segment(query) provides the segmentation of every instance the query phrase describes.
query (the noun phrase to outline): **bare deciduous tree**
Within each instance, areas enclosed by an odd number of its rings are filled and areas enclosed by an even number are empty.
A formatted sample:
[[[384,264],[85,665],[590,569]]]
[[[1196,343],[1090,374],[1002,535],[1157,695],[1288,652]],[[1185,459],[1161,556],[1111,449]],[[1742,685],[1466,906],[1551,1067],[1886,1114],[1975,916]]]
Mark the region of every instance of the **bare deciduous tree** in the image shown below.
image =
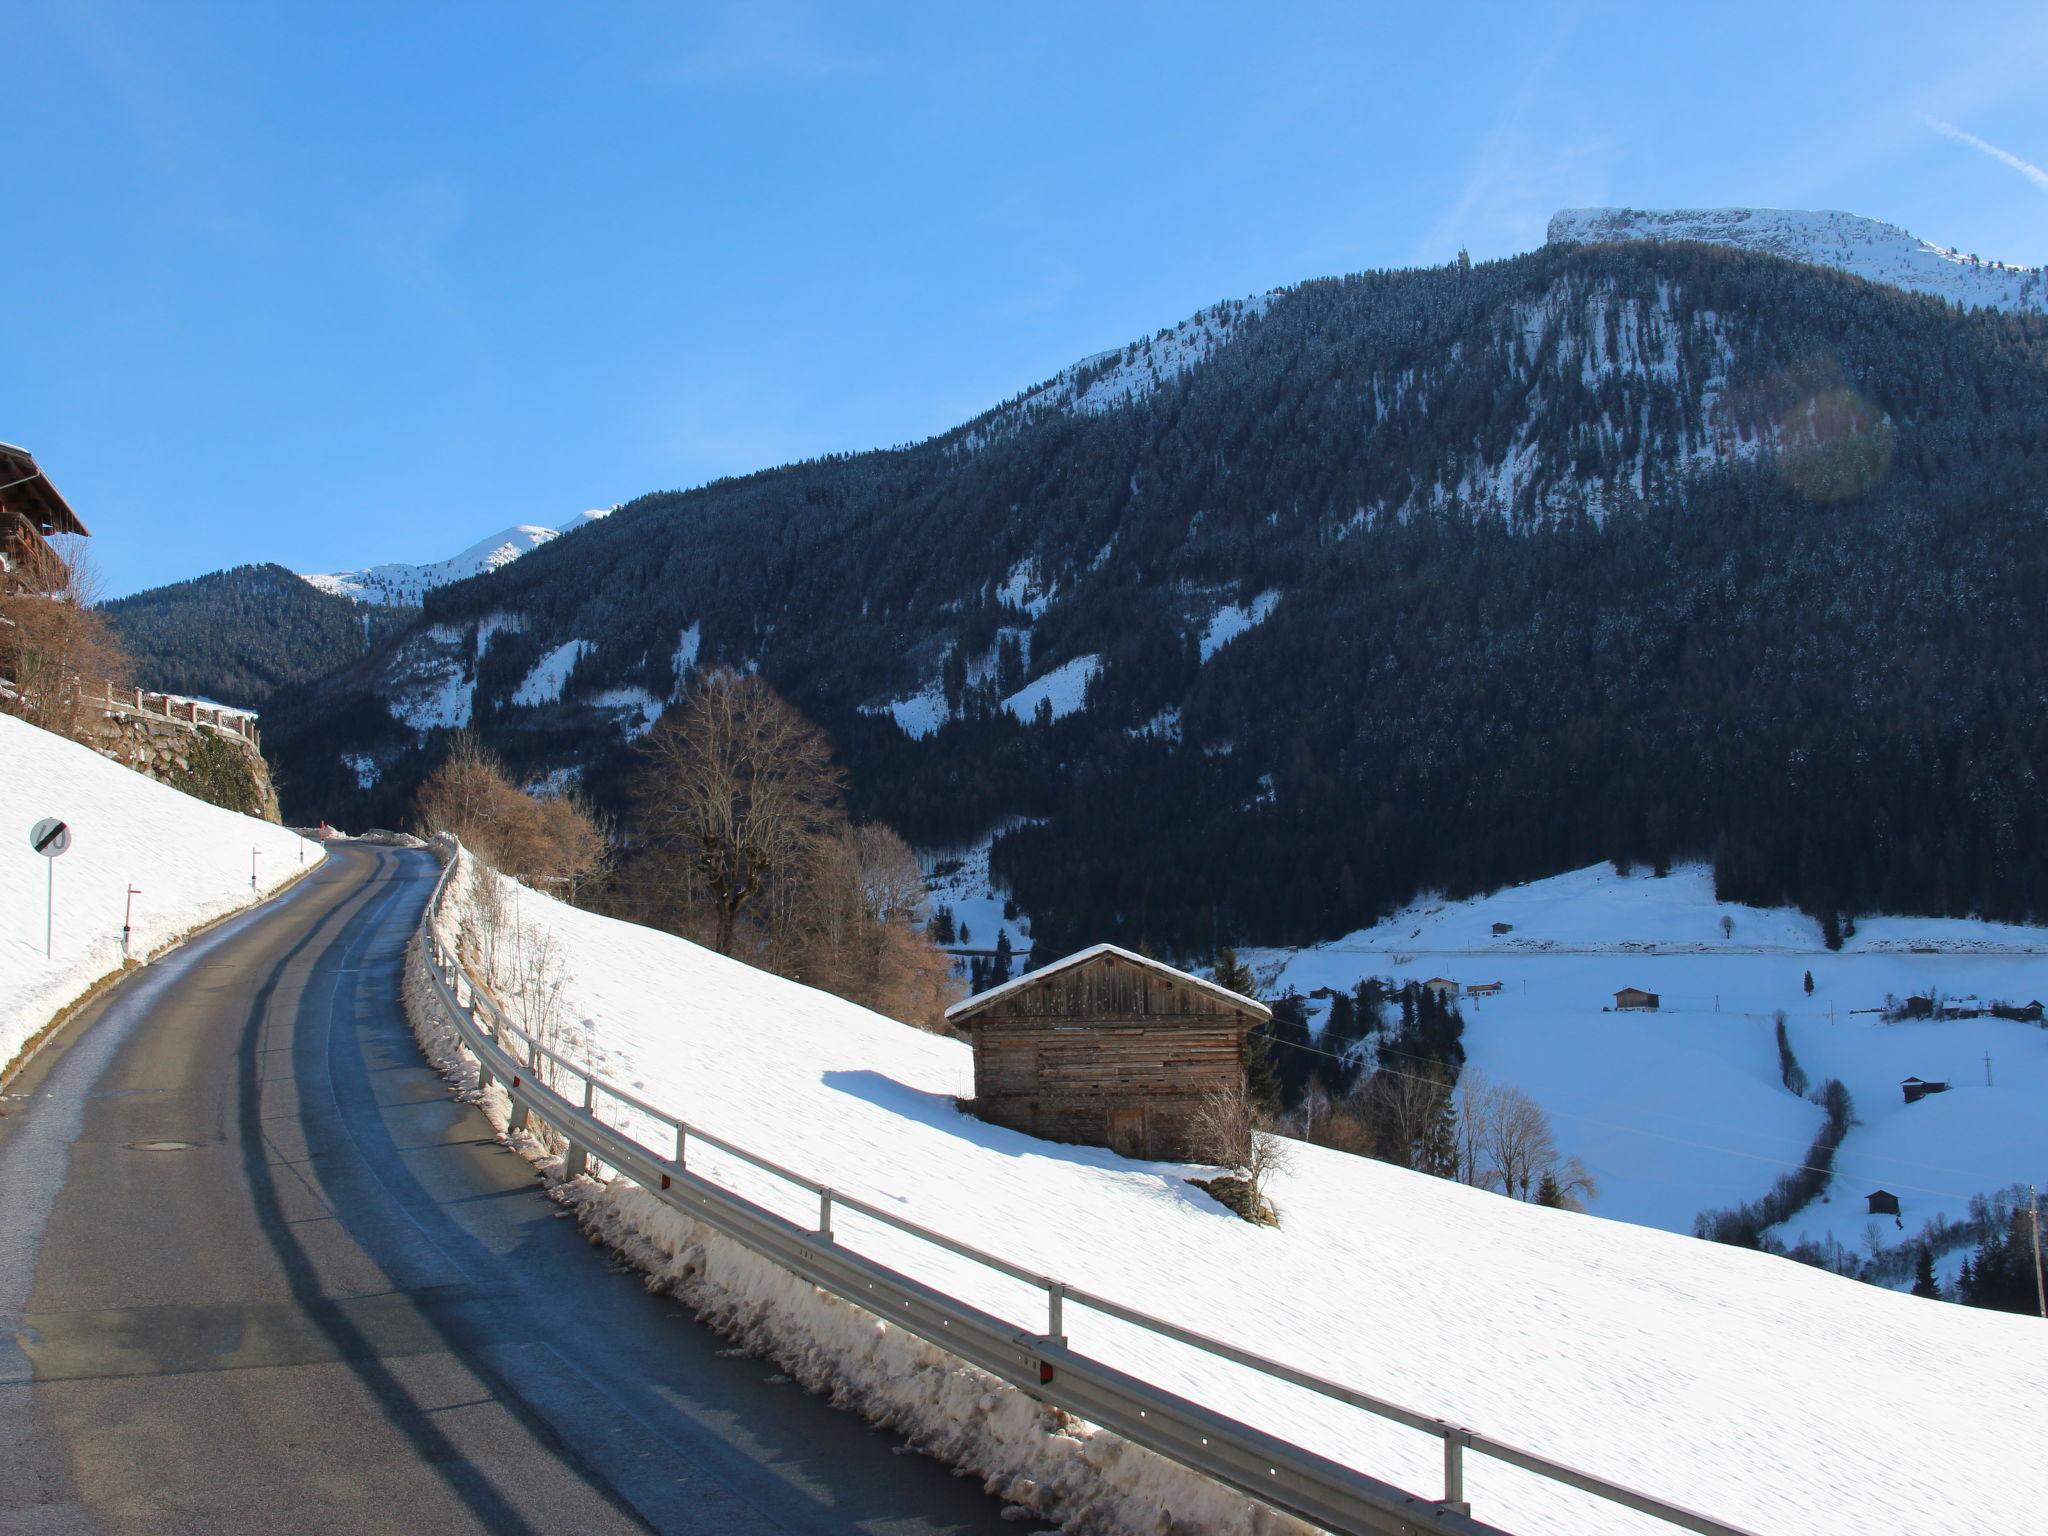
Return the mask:
[[[421,787],[416,803],[417,817],[428,831],[452,833],[483,861],[518,880],[574,902],[588,884],[603,875],[609,863],[610,843],[600,819],[573,796],[542,798],[524,793],[513,783],[498,760],[471,732],[455,735],[448,755]]]
[[[1483,1134],[1483,1148],[1505,1193],[1522,1200],[1530,1200],[1543,1173],[1556,1167],[1558,1154],[1548,1116],[1531,1098],[1512,1086],[1503,1085],[1497,1089]]]
[[[634,801],[645,833],[656,841],[684,850],[714,909],[713,945],[721,953],[731,954],[740,917],[776,879],[794,874],[822,837],[838,830],[840,777],[824,735],[758,677],[716,669],[699,675],[681,704],[668,712],[643,741]]]
[[[107,686],[127,687],[133,666],[96,604],[101,596],[100,583],[82,541],[68,537],[57,540],[66,571],[64,585],[50,593],[0,593],[0,675],[12,688],[0,690],[0,709],[74,740],[89,741],[88,721],[93,697],[103,697]]]

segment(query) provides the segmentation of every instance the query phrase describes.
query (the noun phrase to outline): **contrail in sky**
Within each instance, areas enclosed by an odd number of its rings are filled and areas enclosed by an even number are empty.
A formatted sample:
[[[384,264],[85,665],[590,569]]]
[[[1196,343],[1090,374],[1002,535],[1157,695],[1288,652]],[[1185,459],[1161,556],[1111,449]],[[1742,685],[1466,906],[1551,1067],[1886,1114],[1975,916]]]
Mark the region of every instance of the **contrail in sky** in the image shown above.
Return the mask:
[[[1947,121],[1922,113],[1921,118],[1926,125],[1950,139],[1975,149],[2003,163],[2023,176],[2039,190],[2048,194],[2048,171]]]

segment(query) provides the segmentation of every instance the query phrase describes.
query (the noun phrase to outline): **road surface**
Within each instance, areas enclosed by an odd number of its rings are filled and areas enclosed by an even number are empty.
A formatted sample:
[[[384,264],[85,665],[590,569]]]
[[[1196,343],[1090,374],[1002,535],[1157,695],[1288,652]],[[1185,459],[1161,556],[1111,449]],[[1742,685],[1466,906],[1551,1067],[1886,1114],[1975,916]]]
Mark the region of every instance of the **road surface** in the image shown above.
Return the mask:
[[[1017,1531],[977,1485],[777,1379],[772,1363],[722,1356],[720,1340],[587,1243],[473,1109],[454,1101],[420,1057],[397,1003],[402,954],[437,872],[428,854],[348,845],[277,902],[222,926],[112,990],[7,1087],[0,1124],[0,1532],[625,1532],[909,1536]]]

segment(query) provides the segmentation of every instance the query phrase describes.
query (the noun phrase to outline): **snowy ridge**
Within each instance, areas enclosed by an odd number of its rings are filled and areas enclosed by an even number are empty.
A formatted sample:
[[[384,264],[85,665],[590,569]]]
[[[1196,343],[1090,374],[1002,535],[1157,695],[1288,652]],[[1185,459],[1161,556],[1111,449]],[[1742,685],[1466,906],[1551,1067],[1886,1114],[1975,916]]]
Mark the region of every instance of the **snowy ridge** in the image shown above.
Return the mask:
[[[122,964],[121,929],[129,885],[141,888],[134,901],[130,951],[137,959],[153,955],[200,925],[249,905],[325,857],[323,849],[287,829],[203,802],[12,716],[0,715],[0,760],[7,764],[7,804],[21,818],[0,849],[0,913],[7,918],[0,936],[0,1070],[57,1013]],[[72,827],[73,845],[51,866],[27,845],[27,825],[44,816],[58,816]],[[53,875],[56,901],[53,954],[44,956],[46,885]]]
[[[1553,244],[1605,243],[1640,240],[1693,241],[1731,246],[1834,269],[1916,293],[1931,295],[1969,307],[2048,312],[2048,276],[2044,270],[1988,261],[1922,240],[1899,226],[1844,212],[1740,208],[1669,210],[1604,208],[1562,210],[1551,219],[1546,238]]]
[[[1770,1257],[1519,1202],[1307,1145],[1273,1183],[1281,1229],[1241,1223],[1187,1184],[1195,1169],[1028,1138],[960,1115],[951,1100],[972,1091],[972,1055],[962,1042],[914,1030],[682,941],[507,888],[508,923],[529,925],[559,945],[564,993],[548,1037],[596,1073],[850,1197],[1067,1283],[1573,1465],[1754,1529],[1838,1536],[1888,1529],[1943,1536],[2010,1527],[2008,1512],[2048,1498],[2048,1466],[2032,1453],[2033,1416],[2048,1387],[2036,1320],[1941,1306],[1848,1282]],[[1048,1425],[1010,1390],[936,1360],[922,1343],[771,1269],[628,1185],[574,1179],[560,1196],[670,1288],[800,1374],[1076,1532],[1283,1532],[1248,1510],[1205,1503],[1202,1483],[1137,1461],[1129,1444],[1084,1424]],[[1065,1320],[1075,1349],[1398,1485],[1428,1491],[1442,1474],[1437,1442],[1079,1308]],[[833,1241],[1029,1331],[1044,1324],[1042,1292],[851,1211],[835,1217]],[[1492,1461],[1467,1461],[1466,1493],[1482,1519],[1527,1536],[1616,1536],[1671,1528]],[[818,1199],[709,1146],[690,1152],[692,1170],[809,1228]],[[674,1129],[622,1108],[616,1128],[665,1156]],[[506,1102],[495,1086],[484,1101],[502,1124]]]
[[[605,511],[592,509],[557,529],[525,523],[498,531],[445,560],[423,564],[391,563],[338,573],[302,575],[302,579],[321,590],[358,601],[398,606],[419,606],[428,590],[499,568],[552,540],[609,514]]]
[[[1281,289],[1244,299],[1224,301],[1152,336],[1086,358],[1013,401],[989,413],[968,429],[958,448],[972,454],[990,442],[1024,428],[1040,414],[1065,411],[1095,415],[1140,401],[1203,363],[1234,337],[1242,325],[1265,314]]]

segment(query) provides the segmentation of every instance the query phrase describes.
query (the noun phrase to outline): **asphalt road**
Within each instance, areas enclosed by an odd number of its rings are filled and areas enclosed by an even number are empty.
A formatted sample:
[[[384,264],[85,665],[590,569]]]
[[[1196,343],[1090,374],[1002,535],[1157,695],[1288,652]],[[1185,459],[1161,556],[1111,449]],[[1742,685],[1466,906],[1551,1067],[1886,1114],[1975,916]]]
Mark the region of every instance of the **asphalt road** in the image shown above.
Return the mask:
[[[721,1356],[721,1340],[589,1246],[473,1109],[455,1102],[420,1058],[397,1002],[402,954],[437,871],[427,854],[341,845],[326,865],[274,903],[215,930],[115,988],[10,1084],[0,1107],[0,1532],[502,1532],[871,1533],[894,1536],[1017,1531],[977,1486],[802,1392],[761,1361]]]

